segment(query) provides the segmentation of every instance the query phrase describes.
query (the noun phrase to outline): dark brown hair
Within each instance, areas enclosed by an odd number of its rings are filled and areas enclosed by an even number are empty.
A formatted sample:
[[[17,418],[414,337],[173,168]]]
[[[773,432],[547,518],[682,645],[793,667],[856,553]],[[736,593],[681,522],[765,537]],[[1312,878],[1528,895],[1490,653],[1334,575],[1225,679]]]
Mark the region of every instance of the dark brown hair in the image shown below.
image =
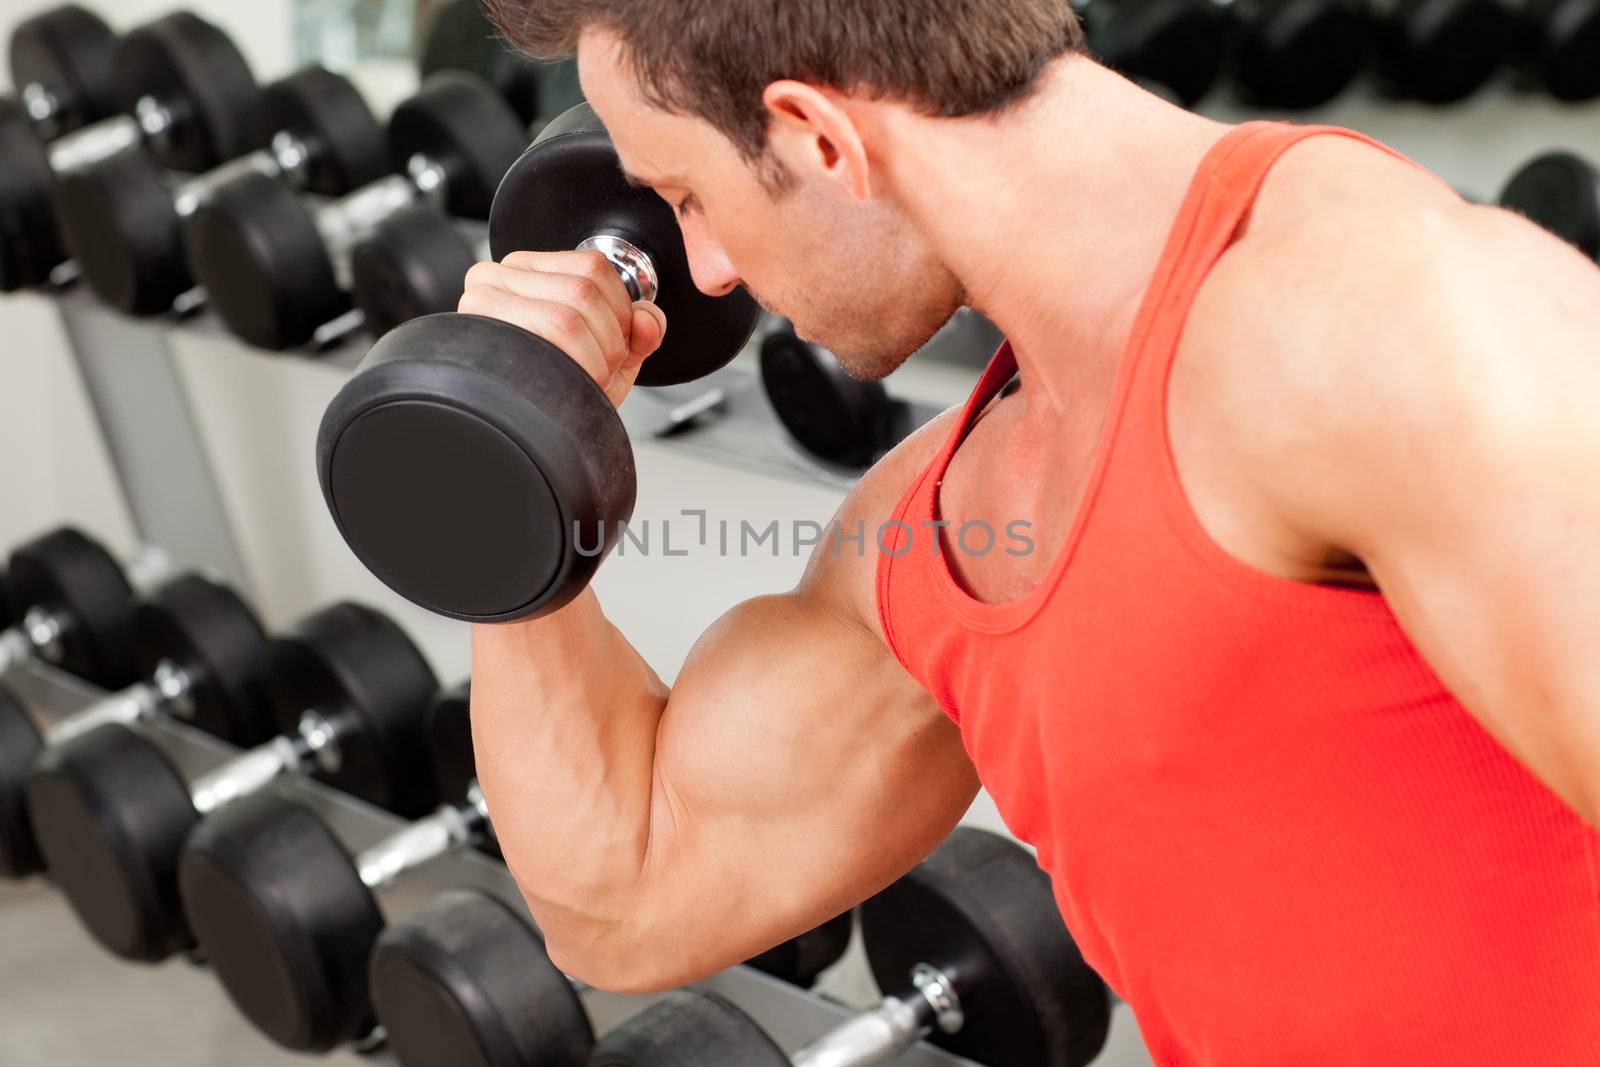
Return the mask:
[[[1082,31],[1067,0],[480,0],[512,45],[546,59],[573,53],[583,30],[602,27],[619,35],[646,99],[667,111],[701,117],[725,134],[749,161],[759,161],[766,149],[768,115],[761,96],[769,82],[786,78],[903,101],[929,116],[958,117],[999,111],[1030,96],[1046,64],[1064,53],[1084,50]]]

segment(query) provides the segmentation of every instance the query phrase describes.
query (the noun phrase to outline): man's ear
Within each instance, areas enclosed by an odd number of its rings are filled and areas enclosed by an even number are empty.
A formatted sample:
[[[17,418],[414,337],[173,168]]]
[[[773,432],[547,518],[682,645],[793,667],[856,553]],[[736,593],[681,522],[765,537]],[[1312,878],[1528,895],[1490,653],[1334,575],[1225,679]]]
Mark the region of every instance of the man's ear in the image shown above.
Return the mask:
[[[871,178],[868,157],[859,128],[851,116],[835,98],[811,85],[793,80],[779,80],[768,84],[762,99],[770,114],[769,145],[780,162],[796,173],[810,173],[836,181],[850,195],[862,200],[871,195]]]

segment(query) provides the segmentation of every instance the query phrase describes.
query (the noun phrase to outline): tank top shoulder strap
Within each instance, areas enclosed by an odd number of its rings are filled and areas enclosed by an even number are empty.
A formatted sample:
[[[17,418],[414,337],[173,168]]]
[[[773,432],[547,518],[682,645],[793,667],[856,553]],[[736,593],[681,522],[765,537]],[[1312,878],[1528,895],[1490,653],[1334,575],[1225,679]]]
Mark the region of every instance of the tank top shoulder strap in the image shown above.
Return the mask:
[[[1339,137],[1356,141],[1433,175],[1397,151],[1358,132],[1340,127],[1260,121],[1238,125],[1220,140],[1202,162],[1140,312],[1129,347],[1129,355],[1143,362],[1169,363],[1175,353],[1176,337],[1205,278],[1232,241],[1275,163],[1291,148],[1316,137]],[[1161,345],[1153,335],[1163,325],[1173,326],[1173,345]],[[1161,359],[1151,361],[1142,350],[1148,346],[1161,349]]]

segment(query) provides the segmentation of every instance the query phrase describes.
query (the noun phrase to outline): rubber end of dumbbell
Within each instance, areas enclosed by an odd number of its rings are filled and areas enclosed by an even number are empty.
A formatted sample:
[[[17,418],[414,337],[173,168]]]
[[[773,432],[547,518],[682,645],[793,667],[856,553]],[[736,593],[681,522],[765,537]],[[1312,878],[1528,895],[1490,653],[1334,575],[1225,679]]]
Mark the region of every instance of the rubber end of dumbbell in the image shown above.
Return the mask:
[[[142,675],[149,677],[163,661],[182,667],[194,684],[186,717],[187,724],[239,747],[249,747],[265,741],[279,732],[271,695],[270,640],[255,613],[232,587],[193,572],[165,582],[134,607],[135,656]]]
[[[763,340],[760,356],[760,372],[764,390],[782,425],[803,449],[827,463],[863,471],[895,444],[896,414],[899,410],[881,382],[869,382],[851,377],[832,354],[799,338],[789,329],[779,329]]]
[[[1325,0],[1303,0],[1272,6],[1273,15],[1234,41],[1233,76],[1243,100],[1255,106],[1291,110],[1312,109],[1333,100],[1353,82],[1362,68],[1369,42],[1367,21],[1358,9],[1346,3],[1330,3]]]
[[[1600,259],[1600,170],[1582,158],[1567,152],[1551,152],[1536,158],[1525,165],[1511,177],[1498,198],[1499,205],[1516,212],[1576,247],[1591,260]]]
[[[454,1067],[584,1067],[594,1043],[592,1028],[569,979],[550,962],[541,940],[528,923],[503,902],[478,890],[451,890],[440,895],[423,910],[380,936],[370,961],[370,988],[376,1015],[388,1032],[390,1046],[402,1064],[450,1064]]]
[[[669,330],[661,348],[643,362],[636,383],[647,387],[679,384],[704,377],[730,362],[750,338],[759,319],[759,307],[743,288],[715,298],[698,290],[689,266],[679,224],[667,204],[651,190],[631,186],[625,181],[614,145],[591,106],[581,103],[550,123],[504,177],[490,217],[490,252],[496,262],[515,251],[570,251],[590,237],[601,234],[623,237],[650,255],[660,281],[656,303],[666,315]]]
[[[727,999],[705,989],[675,990],[604,1035],[597,1045],[590,1067],[703,1067],[719,1065],[746,1067],[788,1067],[790,1060],[757,1023]]]
[[[102,688],[116,690],[136,682],[139,672],[133,649],[133,594],[120,565],[99,543],[74,528],[60,528],[17,547],[10,556],[8,581],[14,604],[21,610],[37,606],[66,617],[67,627],[61,638],[62,653],[55,665]]]
[[[449,215],[477,219],[487,218],[500,181],[528,143],[527,127],[510,107],[483,79],[462,71],[446,70],[430,76],[418,92],[395,108],[388,127],[389,152],[397,167],[415,156],[422,155],[443,165],[448,174],[445,203]]]
[[[43,870],[44,866],[28,814],[26,783],[43,748],[43,738],[23,701],[8,688],[0,686],[0,878],[19,879]]]
[[[382,915],[347,852],[325,823],[306,806],[269,792],[244,797],[204,819],[191,835],[179,861],[178,879],[182,901],[199,945],[234,1004],[255,1027],[279,1045],[298,1052],[326,1052],[370,1032],[373,1020],[368,1000],[367,967],[371,948],[383,927]]]
[[[426,727],[430,754],[438,795],[442,798],[463,798],[477,778],[470,717],[470,680],[438,695],[428,710]],[[475,846],[479,851],[497,860],[504,859],[491,823]]]
[[[131,960],[156,963],[192,945],[177,896],[173,867],[183,841],[198,819],[181,774],[156,744],[123,725],[106,724],[45,751],[26,785],[27,799],[37,841],[52,878],[91,935],[112,954]]]
[[[747,961],[747,966],[798,987],[811,988],[822,973],[841,959],[848,948],[854,931],[854,911],[848,911],[814,929],[801,934]]]
[[[455,311],[463,294],[466,274],[475,261],[474,250],[452,221],[429,205],[414,205],[388,218],[356,246],[351,255],[352,293],[355,305],[362,310],[368,331],[379,338],[404,322],[426,315]]]
[[[1212,89],[1221,75],[1226,47],[1225,21],[1209,3],[1135,3],[1090,4],[1083,16],[1090,47],[1107,65],[1131,77],[1151,82],[1166,90],[1177,103],[1192,108]]]
[[[84,281],[104,303],[130,315],[151,315],[169,310],[179,295],[193,287],[181,239],[180,223],[170,190],[159,166],[142,148],[134,147],[58,176],[53,196],[67,254],[78,263]]]
[[[56,7],[18,23],[12,32],[9,54],[12,85],[39,85],[55,99],[60,109],[50,118],[57,135],[68,133],[116,113],[120,106],[114,64],[117,35],[101,18],[81,6],[68,4]]]
[[[288,132],[308,148],[302,187],[309,192],[326,196],[339,196],[384,177],[391,165],[382,125],[376,120],[364,98],[348,79],[319,66],[309,66],[265,87],[261,92],[256,140],[267,142],[281,132]]]
[[[1103,1050],[1110,1023],[1110,999],[1104,984],[1082,958],[1061,918],[1048,877],[1025,849],[1007,837],[960,826],[924,862],[859,908],[864,943],[872,972],[882,990],[908,990],[910,974],[919,963],[958,967],[964,992],[974,1006],[957,1034],[934,1033],[928,1040],[956,1054],[1000,1067],[1045,1064],[1067,1067],[1090,1064]]]
[[[1588,101],[1600,95],[1600,13],[1600,6],[1588,0],[1563,0],[1545,20],[1543,38],[1534,49],[1534,63],[1545,90],[1557,99],[1566,102]]]
[[[280,351],[310,342],[319,327],[349,310],[350,302],[337,283],[329,254],[309,208],[281,182],[257,173],[246,173],[217,189],[185,224],[185,239],[194,276],[206,287],[211,305],[231,331],[252,346]]]
[[[44,147],[29,120],[14,99],[0,98],[0,169],[0,292],[10,292],[41,285],[66,256],[56,219],[52,197],[53,173]]]
[[[275,716],[283,733],[293,733],[306,708],[336,709],[339,757],[336,769],[316,768],[315,776],[333,787],[408,819],[421,817],[436,808],[440,798],[432,786],[426,715],[438,692],[438,682],[426,659],[400,626],[383,613],[360,604],[341,601],[296,622],[273,641],[269,672]]]
[[[158,160],[168,169],[198,174],[263,145],[263,132],[258,125],[259,89],[246,61],[227,34],[211,23],[188,12],[176,12],[135,27],[119,40],[114,61],[124,109],[131,113],[143,97],[177,104],[177,120],[162,136],[146,142]]]
[[[343,537],[363,564],[397,593],[437,614],[472,622],[509,621],[555,610],[581,592],[619,535],[618,522],[632,513],[635,487],[633,457],[621,420],[597,385],[577,363],[525,331],[498,320],[466,315],[433,315],[411,321],[380,339],[325,412],[318,436],[318,472],[326,502]]]
[[[1483,87],[1497,71],[1506,55],[1507,42],[1514,39],[1516,29],[1507,10],[1494,0],[1473,0],[1451,4],[1411,4],[1398,15],[1381,21],[1376,34],[1379,79],[1394,94],[1435,105],[1451,104],[1464,99]]]

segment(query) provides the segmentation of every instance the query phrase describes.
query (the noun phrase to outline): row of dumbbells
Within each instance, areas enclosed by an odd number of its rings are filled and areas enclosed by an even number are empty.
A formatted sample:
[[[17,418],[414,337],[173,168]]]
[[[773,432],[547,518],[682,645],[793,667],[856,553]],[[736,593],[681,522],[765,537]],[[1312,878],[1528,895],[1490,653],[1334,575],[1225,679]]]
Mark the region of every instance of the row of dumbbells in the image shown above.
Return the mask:
[[[32,653],[101,684],[143,677],[43,731],[18,697],[0,687],[0,870],[13,879],[46,870],[97,942],[119,957],[152,963],[189,951],[211,968],[250,1023],[285,1048],[311,1053],[370,1040],[379,1026],[402,1064],[557,1065],[587,1063],[596,1042],[576,984],[554,969],[524,914],[477,889],[446,892],[402,922],[386,926],[378,894],[450,850],[474,848],[499,856],[472,757],[468,686],[441,692],[422,654],[390,619],[372,609],[346,602],[316,611],[270,639],[240,596],[199,573],[157,579],[151,561],[125,569],[91,537],[63,528],[14,550],[4,588],[26,623],[5,634],[13,666]],[[992,835],[960,829],[922,866],[862,909],[869,960],[890,999],[795,1057],[798,1063],[877,1064],[933,1034],[955,1051],[995,1064],[1087,1063],[1105,1041],[1108,999],[1061,926],[1046,879],[1023,849]],[[752,1048],[790,1063],[739,1009],[712,994],[681,991],[604,1038],[602,1063],[749,1064]],[[305,774],[413,822],[360,853],[351,850],[311,806],[265,787],[287,774]],[[853,933],[849,914],[750,960],[756,969],[803,987],[840,959]],[[144,726],[160,718],[181,722],[248,750],[191,782]]]
[[[459,69],[439,69],[381,125],[349,80],[316,66],[261,87],[227,34],[192,14],[178,12],[117,35],[94,15],[74,5],[50,10],[20,25],[11,41],[12,65],[20,95],[0,103],[0,291],[81,278],[104,303],[131,315],[155,315],[209,305],[232,331],[254,346],[279,350],[333,339],[361,323],[377,334],[405,318],[448,307],[430,284],[443,277],[454,290],[478,252],[449,218],[486,219],[497,183],[529,142],[529,125],[502,93],[545,115],[566,108],[577,88],[571,72],[533,70],[544,95],[531,101],[528,78],[507,73],[531,66],[508,55],[467,0],[447,8],[431,35],[422,68],[473,62],[500,85]],[[457,11],[478,20],[482,56],[457,46],[474,38]]]
[[[1473,94],[1506,69],[1515,81],[1566,102],[1600,97],[1600,3],[1595,0],[1072,0],[1082,15],[1091,50],[1113,68],[1155,84],[1186,106],[1196,105],[1226,79],[1246,106],[1288,110],[1308,109],[1329,103],[1369,71],[1385,95],[1435,104],[1455,103]]]

